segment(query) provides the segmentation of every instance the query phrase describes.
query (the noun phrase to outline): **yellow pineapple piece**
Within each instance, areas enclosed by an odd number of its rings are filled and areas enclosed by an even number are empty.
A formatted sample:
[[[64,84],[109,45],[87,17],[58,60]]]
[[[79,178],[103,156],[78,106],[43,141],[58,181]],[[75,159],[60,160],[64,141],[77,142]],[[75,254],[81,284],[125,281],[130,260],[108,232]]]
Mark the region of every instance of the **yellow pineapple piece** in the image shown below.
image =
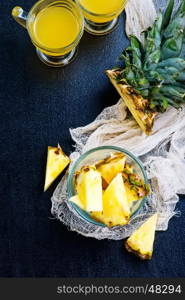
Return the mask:
[[[93,217],[91,218],[98,222],[105,224],[106,224],[106,220],[104,216],[103,211],[101,212],[90,212],[90,216]],[[108,224],[107,226],[109,226]]]
[[[54,147],[48,146],[48,151],[47,160],[46,171],[45,182],[44,191],[46,191],[50,186],[53,182],[60,174],[66,167],[70,162],[70,159],[65,155],[60,146],[59,144],[58,147]]]
[[[126,158],[124,154],[120,153],[117,153],[97,163],[96,166],[97,169],[101,174],[104,180],[109,184],[112,180],[118,173],[122,172],[125,166],[125,164]]]
[[[72,197],[68,200],[71,202],[75,204],[80,207],[80,208],[84,210],[85,208],[84,204],[83,204],[78,195],[76,195]]]
[[[128,251],[133,253],[138,256],[142,259],[144,260],[149,259],[151,259],[153,251],[153,247],[155,235],[156,226],[157,222],[157,213],[152,216],[139,227],[127,240],[125,244],[125,246]]]
[[[126,165],[123,172],[122,173],[123,178],[125,183],[125,187],[127,195],[128,201],[130,204],[130,206],[132,206],[132,202],[140,200],[145,197],[150,193],[150,189],[149,185],[146,185],[143,180],[138,174],[134,173],[134,171],[132,167],[127,164]]]
[[[133,166],[129,163],[126,162],[125,164],[124,171],[128,173],[126,174],[130,174],[134,172],[134,170]]]
[[[140,200],[142,198],[140,198],[135,190],[131,188],[131,187],[126,181],[125,186],[125,188],[128,201],[131,207],[132,203],[132,202]]]
[[[84,208],[87,212],[94,211],[101,211],[103,210],[102,197],[102,180],[101,175],[96,169],[94,166],[86,166],[88,167],[83,167],[77,176],[76,181],[76,188],[80,201],[81,201]]]
[[[110,227],[116,226],[119,225],[124,225],[128,223],[130,216],[130,210],[125,188],[123,180],[122,175],[120,172],[112,181],[109,185],[108,187],[103,194],[103,212],[92,212],[91,215],[94,219],[105,224]]]
[[[152,131],[154,120],[157,114],[157,113],[152,111],[148,109],[148,105],[146,110],[146,106],[148,102],[148,101],[140,96],[136,91],[125,82],[119,83],[117,82],[116,78],[120,71],[118,70],[107,70],[106,73],[112,83],[117,90],[126,105],[132,114],[138,124],[141,128],[146,134],[146,135],[150,135]]]

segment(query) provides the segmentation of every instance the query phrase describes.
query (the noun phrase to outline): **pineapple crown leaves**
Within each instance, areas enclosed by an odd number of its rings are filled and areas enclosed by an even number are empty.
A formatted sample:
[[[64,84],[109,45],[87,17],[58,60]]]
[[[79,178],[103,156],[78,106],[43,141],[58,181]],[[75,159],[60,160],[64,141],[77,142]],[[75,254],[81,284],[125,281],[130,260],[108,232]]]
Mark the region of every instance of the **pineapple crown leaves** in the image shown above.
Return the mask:
[[[185,0],[182,0],[180,5],[176,13],[173,13],[174,7],[174,0],[169,0],[167,7],[164,13],[160,11],[157,19],[151,28],[149,28],[143,33],[144,37],[144,46],[134,35],[130,36],[130,46],[124,51],[120,57],[120,60],[124,62],[124,67],[121,71],[117,79],[119,81],[124,80],[139,92],[142,97],[147,99],[149,108],[154,111],[159,111],[163,112],[171,105],[178,109],[182,103],[185,103],[185,22]]]

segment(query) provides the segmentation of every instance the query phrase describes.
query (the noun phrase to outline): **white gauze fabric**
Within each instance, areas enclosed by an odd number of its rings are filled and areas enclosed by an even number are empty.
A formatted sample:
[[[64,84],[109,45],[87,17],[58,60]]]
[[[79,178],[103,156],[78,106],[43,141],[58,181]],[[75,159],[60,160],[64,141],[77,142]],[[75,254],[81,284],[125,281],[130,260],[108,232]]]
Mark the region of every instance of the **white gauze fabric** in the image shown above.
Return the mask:
[[[121,99],[117,104],[107,108],[89,125],[70,130],[71,136],[75,143],[75,150],[70,156],[72,161],[70,168],[79,156],[86,151],[95,147],[106,145],[112,145],[124,148],[132,152],[141,159],[145,167],[151,186],[152,192],[145,204],[140,210],[137,215],[134,216],[129,224],[125,226],[118,226],[113,228],[103,227],[91,224],[81,218],[72,207],[68,204],[66,186],[67,173],[63,178],[53,194],[51,211],[53,215],[69,228],[69,230],[75,231],[87,237],[93,237],[97,239],[106,239],[120,240],[129,236],[147,218],[153,213],[158,211],[159,215],[157,226],[157,230],[167,230],[169,219],[180,212],[174,211],[179,198],[177,194],[185,194],[185,162],[184,158],[185,154],[185,106],[181,110],[177,110],[171,107],[164,113],[157,116],[154,126],[153,132],[151,136],[146,136],[138,126],[134,119],[127,115],[127,110],[125,105]],[[134,0],[129,0],[129,6],[136,1]],[[151,0],[144,0],[145,4],[151,2]],[[159,3],[164,5],[164,0]],[[144,2],[140,0],[138,4]]]

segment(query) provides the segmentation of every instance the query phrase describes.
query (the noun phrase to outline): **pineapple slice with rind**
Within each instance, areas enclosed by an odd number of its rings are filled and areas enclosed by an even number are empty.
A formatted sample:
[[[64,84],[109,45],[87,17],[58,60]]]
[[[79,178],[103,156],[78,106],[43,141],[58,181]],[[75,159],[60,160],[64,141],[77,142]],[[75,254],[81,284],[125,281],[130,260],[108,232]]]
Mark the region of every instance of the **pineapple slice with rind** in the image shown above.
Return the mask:
[[[78,195],[76,195],[72,197],[68,200],[73,203],[83,210],[85,209],[85,207],[81,200],[80,199]]]
[[[139,257],[144,260],[150,259],[152,258],[154,241],[158,214],[157,213],[152,216],[139,227],[127,240],[125,244],[126,249]]]
[[[140,200],[140,198],[137,193],[136,190],[135,190],[126,182],[125,184],[125,188],[127,196],[128,201],[131,206],[133,202],[136,201]]]
[[[128,174],[132,174],[134,172],[134,168],[133,167],[130,163],[127,162],[125,163],[124,172]]]
[[[146,185],[139,175],[135,173],[134,172],[133,168],[127,164],[126,165],[123,172],[122,173],[123,178],[125,183],[125,187],[127,195],[128,200],[131,206],[132,206],[132,202],[140,200],[145,197],[150,193],[150,189],[149,185]]]
[[[122,172],[125,166],[126,157],[124,154],[120,153],[117,153],[113,154],[109,157],[97,163],[96,166],[97,169],[101,174],[104,180],[109,184],[112,180],[118,173]]]
[[[77,173],[76,178],[76,190],[78,194],[79,198],[83,205],[85,210],[88,212],[93,211],[102,211],[103,209],[102,196],[102,180],[101,175],[96,169],[94,166],[88,166],[84,167]]]
[[[46,191],[50,186],[53,182],[67,166],[70,162],[70,160],[65,154],[62,150],[62,149],[59,144],[58,147],[54,147],[48,146],[47,162],[46,169],[45,182],[44,191]]]
[[[146,134],[146,135],[150,135],[152,131],[153,126],[155,117],[156,117],[157,113],[147,109],[146,110],[146,106],[147,100],[141,97],[136,90],[128,85],[126,81],[121,82],[117,82],[117,80],[116,79],[120,72],[120,70],[107,70],[106,73],[112,83],[117,90],[126,105],[135,119],[138,124],[141,128]]]
[[[91,215],[96,221],[101,222],[110,227],[121,225],[124,225],[128,223],[130,216],[130,210],[125,188],[123,180],[122,175],[120,172],[111,182],[108,187],[103,194],[103,212],[92,212]]]

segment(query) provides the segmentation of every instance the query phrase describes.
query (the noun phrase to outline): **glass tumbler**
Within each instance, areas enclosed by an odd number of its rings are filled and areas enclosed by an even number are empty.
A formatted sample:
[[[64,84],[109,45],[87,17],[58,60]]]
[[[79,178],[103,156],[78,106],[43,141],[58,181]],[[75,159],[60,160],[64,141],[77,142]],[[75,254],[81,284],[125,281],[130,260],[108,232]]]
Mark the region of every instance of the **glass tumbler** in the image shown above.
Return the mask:
[[[73,0],[60,0],[56,1],[52,0],[40,0],[34,5],[28,13],[24,11],[21,7],[15,7],[12,11],[13,18],[21,25],[26,28],[33,44],[36,48],[37,54],[41,61],[50,66],[59,67],[67,65],[74,59],[76,52],[76,48],[83,34],[84,28],[84,17],[78,5]]]
[[[118,22],[118,17],[124,9],[126,5],[127,1],[128,0],[76,0],[77,4],[78,3],[82,10],[85,18],[85,30],[90,33],[94,35],[104,35],[110,33],[116,26]]]

